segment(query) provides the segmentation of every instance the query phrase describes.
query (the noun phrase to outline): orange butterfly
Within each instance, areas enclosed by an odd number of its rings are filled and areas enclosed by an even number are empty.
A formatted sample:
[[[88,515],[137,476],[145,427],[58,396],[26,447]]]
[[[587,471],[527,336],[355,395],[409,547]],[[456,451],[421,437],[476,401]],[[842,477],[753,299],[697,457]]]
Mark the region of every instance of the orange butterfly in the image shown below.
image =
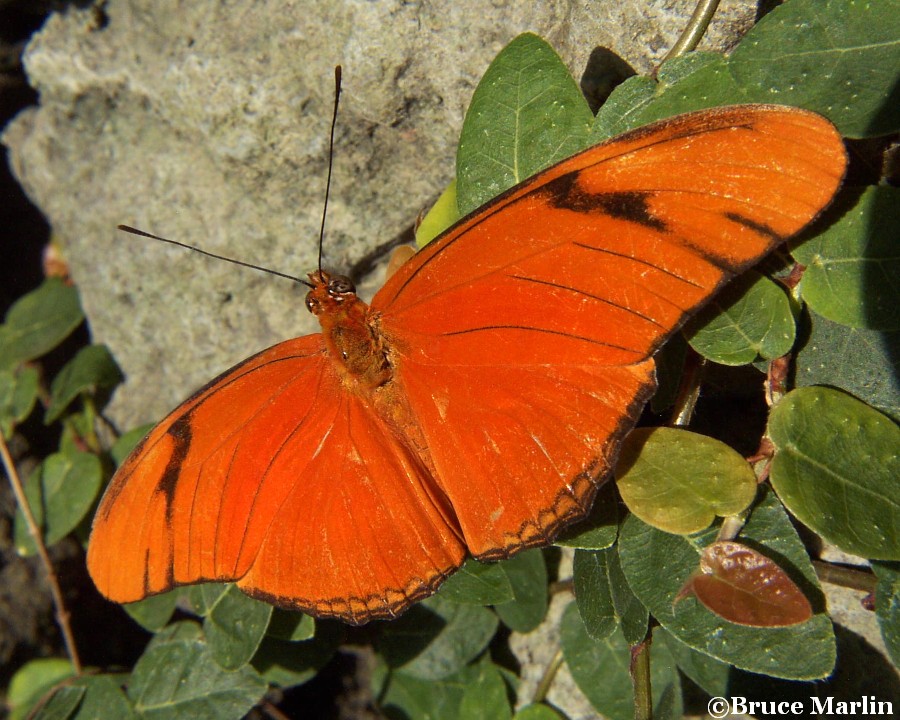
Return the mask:
[[[235,581],[245,593],[280,606],[358,624],[395,615],[432,593],[470,554],[483,561],[504,558],[524,549],[549,544],[563,526],[584,516],[655,385],[653,353],[725,283],[809,223],[828,204],[842,180],[847,158],[840,137],[827,119],[787,107],[748,105],[700,111],[648,125],[581,152],[504,193],[453,226],[407,262],[366,305],[346,277],[312,272],[306,306],[321,322],[322,333],[285,341],[237,365],[196,393],[155,428],[119,468],[95,516],[87,563],[99,591],[114,601],[127,602],[199,581]]]

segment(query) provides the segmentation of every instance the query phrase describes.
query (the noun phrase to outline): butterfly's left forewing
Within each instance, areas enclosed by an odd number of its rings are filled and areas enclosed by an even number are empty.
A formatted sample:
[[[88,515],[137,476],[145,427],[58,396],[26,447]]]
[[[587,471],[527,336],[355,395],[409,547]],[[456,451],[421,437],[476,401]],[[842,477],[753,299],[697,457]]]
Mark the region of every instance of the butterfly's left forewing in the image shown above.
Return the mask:
[[[100,591],[114,601],[129,602],[185,584],[206,581],[235,581],[248,593],[284,606],[356,622],[392,615],[431,589],[462,562],[464,552],[456,530],[448,524],[445,500],[432,492],[420,463],[359,397],[344,391],[318,334],[281,343],[235,367],[200,391],[159,424],[125,461],[114,478],[96,514],[88,554],[88,567]]]

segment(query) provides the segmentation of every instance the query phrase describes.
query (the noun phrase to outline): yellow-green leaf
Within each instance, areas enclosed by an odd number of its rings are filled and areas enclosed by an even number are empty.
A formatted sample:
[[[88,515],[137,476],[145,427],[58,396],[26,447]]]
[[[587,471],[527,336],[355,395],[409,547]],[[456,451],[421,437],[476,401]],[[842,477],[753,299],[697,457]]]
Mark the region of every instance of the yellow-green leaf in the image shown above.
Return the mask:
[[[632,512],[653,527],[676,534],[690,534],[708,527],[717,516],[735,515],[747,508],[754,498],[757,487],[756,477],[744,458],[720,441],[688,431],[669,428],[639,428],[630,434],[623,445],[616,471],[617,485],[622,498]]]

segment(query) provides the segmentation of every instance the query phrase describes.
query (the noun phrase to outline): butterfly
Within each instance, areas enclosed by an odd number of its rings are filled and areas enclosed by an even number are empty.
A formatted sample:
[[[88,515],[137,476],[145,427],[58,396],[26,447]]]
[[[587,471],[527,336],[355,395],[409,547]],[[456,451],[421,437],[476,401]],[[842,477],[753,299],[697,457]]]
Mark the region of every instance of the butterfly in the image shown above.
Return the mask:
[[[282,342],[238,364],[198,391],[155,427],[120,466],[97,509],[88,550],[88,570],[101,593],[123,603],[200,581],[234,581],[246,594],[279,606],[357,624],[393,617],[432,592],[470,556],[490,562],[551,542],[563,527],[585,516],[616,461],[619,446],[655,389],[654,352],[727,282],[808,224],[828,205],[845,175],[846,155],[839,134],[827,119],[801,109],[749,104],[701,111],[653,123],[589,148],[513,187],[452,226],[402,266],[366,305],[348,278],[320,270],[310,274],[306,307],[320,322],[322,332]]]

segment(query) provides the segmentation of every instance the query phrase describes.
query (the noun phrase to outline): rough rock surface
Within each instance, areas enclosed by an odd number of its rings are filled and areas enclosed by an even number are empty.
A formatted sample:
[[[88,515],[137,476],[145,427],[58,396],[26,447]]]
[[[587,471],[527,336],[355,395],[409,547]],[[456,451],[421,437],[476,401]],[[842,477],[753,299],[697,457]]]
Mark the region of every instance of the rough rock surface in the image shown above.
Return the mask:
[[[40,106],[22,113],[7,129],[3,138],[22,186],[46,214],[69,259],[96,341],[108,344],[128,377],[110,411],[123,430],[159,418],[192,390],[225,368],[276,341],[314,330],[301,286],[115,231],[123,223],[299,276],[313,268],[324,187],[334,64],[343,64],[345,82],[336,141],[336,163],[326,239],[326,262],[339,270],[407,228],[452,177],[455,145],[467,104],[481,74],[495,54],[518,33],[531,29],[551,41],[578,79],[594,46],[608,46],[642,72],[660,60],[690,16],[695,0],[560,0],[495,3],[275,0],[198,1],[108,0],[103,11],[70,9],[51,17],[29,45],[25,60],[30,80],[40,93]],[[725,48],[753,21],[754,2],[725,0],[704,48]]]

